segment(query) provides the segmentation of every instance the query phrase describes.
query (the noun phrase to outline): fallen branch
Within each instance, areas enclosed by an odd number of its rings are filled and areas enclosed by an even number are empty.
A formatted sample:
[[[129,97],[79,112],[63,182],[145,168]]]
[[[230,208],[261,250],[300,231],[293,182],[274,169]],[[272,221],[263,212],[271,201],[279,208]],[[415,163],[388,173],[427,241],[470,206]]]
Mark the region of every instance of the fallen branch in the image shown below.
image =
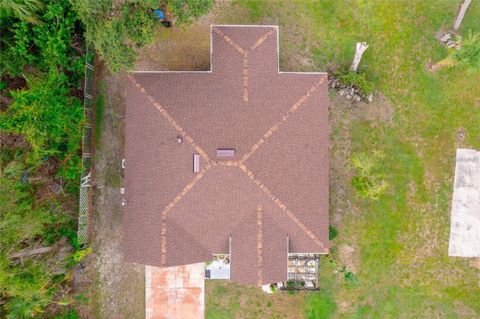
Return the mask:
[[[369,47],[367,43],[365,42],[357,42],[356,45],[356,50],[355,54],[354,59],[350,68],[352,71],[357,72],[358,66],[364,53],[368,48]]]
[[[10,258],[15,259],[15,258],[19,258],[28,257],[33,255],[44,254],[49,252],[53,250],[55,248],[53,247],[36,247],[38,248],[33,248],[35,249],[21,251],[10,255]]]
[[[453,27],[454,31],[457,31],[459,28],[462,22],[467,10],[470,5],[472,1],[473,0],[465,0],[461,6]]]

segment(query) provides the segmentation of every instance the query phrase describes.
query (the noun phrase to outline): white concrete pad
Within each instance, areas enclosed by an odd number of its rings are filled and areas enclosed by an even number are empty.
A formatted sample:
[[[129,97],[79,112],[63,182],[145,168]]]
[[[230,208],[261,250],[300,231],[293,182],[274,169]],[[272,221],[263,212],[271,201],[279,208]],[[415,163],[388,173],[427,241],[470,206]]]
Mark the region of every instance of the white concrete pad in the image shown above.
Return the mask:
[[[480,152],[468,149],[457,149],[455,176],[451,216],[451,225],[449,247],[449,256],[470,257],[480,257]]]

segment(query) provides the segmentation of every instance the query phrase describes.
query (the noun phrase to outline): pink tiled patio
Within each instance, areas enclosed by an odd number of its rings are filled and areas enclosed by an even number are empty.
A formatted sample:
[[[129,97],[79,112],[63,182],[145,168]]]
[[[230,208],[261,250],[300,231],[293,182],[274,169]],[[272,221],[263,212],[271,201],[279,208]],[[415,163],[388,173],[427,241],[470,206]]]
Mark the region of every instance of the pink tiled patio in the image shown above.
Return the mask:
[[[179,318],[204,319],[204,275],[205,269],[204,263],[199,263],[174,267],[162,268],[147,266],[145,267],[146,293],[146,319],[175,319]]]

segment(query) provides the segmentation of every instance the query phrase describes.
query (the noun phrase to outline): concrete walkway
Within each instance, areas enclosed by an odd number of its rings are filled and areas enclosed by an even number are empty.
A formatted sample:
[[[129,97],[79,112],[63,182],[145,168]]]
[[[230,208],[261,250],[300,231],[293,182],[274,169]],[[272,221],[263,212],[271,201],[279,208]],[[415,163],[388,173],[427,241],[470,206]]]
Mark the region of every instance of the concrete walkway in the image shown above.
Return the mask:
[[[468,149],[457,149],[457,153],[453,196],[451,218],[451,229],[449,247],[449,256],[470,257],[480,257],[480,152]]]
[[[175,267],[160,268],[149,266],[145,266],[145,286],[146,308],[146,319],[182,319],[186,318],[193,319],[204,319],[204,282],[205,264],[202,263],[188,265]]]

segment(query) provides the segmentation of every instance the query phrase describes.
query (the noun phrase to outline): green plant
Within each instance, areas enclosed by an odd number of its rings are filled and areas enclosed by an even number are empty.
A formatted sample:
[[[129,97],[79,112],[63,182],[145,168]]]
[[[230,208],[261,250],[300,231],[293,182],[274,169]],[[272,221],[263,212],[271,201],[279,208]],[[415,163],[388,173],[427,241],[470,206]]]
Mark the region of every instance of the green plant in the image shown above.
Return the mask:
[[[306,308],[306,317],[309,319],[323,319],[332,318],[335,313],[337,307],[335,301],[333,297],[329,291],[324,289],[320,289],[319,291],[311,294],[307,297]]]
[[[54,223],[54,217],[46,208],[34,206],[33,199],[28,189],[19,182],[5,177],[0,177],[0,184],[0,229],[2,234],[0,238],[0,294],[6,302],[4,306],[8,314],[7,318],[29,318],[40,312],[45,306],[51,302],[55,289],[53,277],[44,264],[36,259],[24,258],[20,264],[12,264],[10,254],[23,249],[28,249],[41,242],[41,237],[48,226]]]
[[[132,67],[136,57],[136,53],[134,49],[134,44],[140,47],[152,42],[156,22],[151,9],[157,5],[154,1],[128,1],[120,5],[119,11],[114,11],[110,0],[83,0],[75,1],[71,0],[71,4],[85,27],[85,36],[89,44],[93,45],[106,64],[109,70],[113,72],[117,72],[121,70],[127,70]]]
[[[96,147],[99,148],[101,143],[101,139],[103,127],[104,115],[104,111],[105,97],[103,91],[103,85],[100,85],[97,94],[96,98],[95,111],[95,137]]]
[[[67,263],[67,267],[72,267],[80,262],[93,252],[92,251],[91,247],[87,247],[89,248],[77,250],[68,258]]]
[[[372,94],[374,90],[374,84],[371,82],[367,80],[366,75],[365,73],[359,73],[350,71],[346,72],[348,73],[340,74],[339,78],[342,83],[346,85],[352,85],[360,90],[363,94],[368,95]]]
[[[37,12],[44,8],[44,3],[40,0],[0,0],[0,16],[13,16],[21,20],[36,24],[40,24],[41,22],[38,17]]]
[[[5,113],[0,114],[0,130],[24,135],[31,147],[29,155],[29,163],[35,165],[40,164],[42,158],[53,156],[64,162],[64,172],[72,168],[74,173],[61,175],[69,179],[78,179],[80,169],[77,152],[79,151],[83,124],[83,110],[79,100],[68,95],[68,89],[61,84],[67,82],[65,74],[51,74],[45,81],[35,78],[28,81],[29,89],[13,92],[14,102]]]
[[[83,62],[75,50],[81,50],[75,43],[74,35],[75,29],[76,15],[71,9],[67,1],[57,1],[49,2],[44,9],[40,18],[43,23],[39,24],[32,24],[26,21],[5,21],[10,24],[4,34],[6,46],[0,53],[0,73],[7,73],[14,76],[21,75],[26,65],[32,66],[43,72],[61,71],[69,74],[66,83],[70,86],[77,86],[80,80],[83,76],[82,68]]]
[[[176,16],[179,23],[186,23],[190,22],[194,19],[205,14],[209,11],[213,4],[213,0],[168,0],[167,5],[170,11]]]
[[[122,22],[117,19],[113,20],[108,20],[100,23],[97,28],[95,34],[95,46],[99,53],[106,62],[109,69],[113,72],[117,72],[121,70],[129,70],[133,65],[136,55],[131,46],[127,45],[124,41],[124,31],[122,26]]]
[[[155,17],[152,10],[148,7],[139,2],[135,3],[126,3],[121,6],[121,18],[123,21],[122,25],[128,38],[132,40],[136,45],[140,47],[150,43],[153,40],[154,30],[156,23]]]
[[[70,309],[65,312],[57,315],[53,318],[55,319],[76,319],[80,318],[76,310],[74,309]]]
[[[344,273],[344,277],[345,281],[346,281],[353,284],[358,285],[359,283],[358,279],[353,272],[349,271]]]
[[[388,183],[385,181],[378,175],[377,170],[379,164],[383,159],[385,155],[381,152],[375,151],[372,155],[361,153],[355,154],[352,158],[352,163],[357,174],[352,179],[352,185],[357,192],[357,194],[363,197],[374,200],[378,200],[381,195],[388,189]]]
[[[338,235],[338,231],[333,225],[329,225],[329,240],[331,240],[335,239]]]
[[[468,67],[475,69],[480,69],[480,33],[474,34],[470,29],[468,35],[468,36],[462,40],[462,44],[459,50],[454,52],[452,56],[460,64],[466,65]]]

